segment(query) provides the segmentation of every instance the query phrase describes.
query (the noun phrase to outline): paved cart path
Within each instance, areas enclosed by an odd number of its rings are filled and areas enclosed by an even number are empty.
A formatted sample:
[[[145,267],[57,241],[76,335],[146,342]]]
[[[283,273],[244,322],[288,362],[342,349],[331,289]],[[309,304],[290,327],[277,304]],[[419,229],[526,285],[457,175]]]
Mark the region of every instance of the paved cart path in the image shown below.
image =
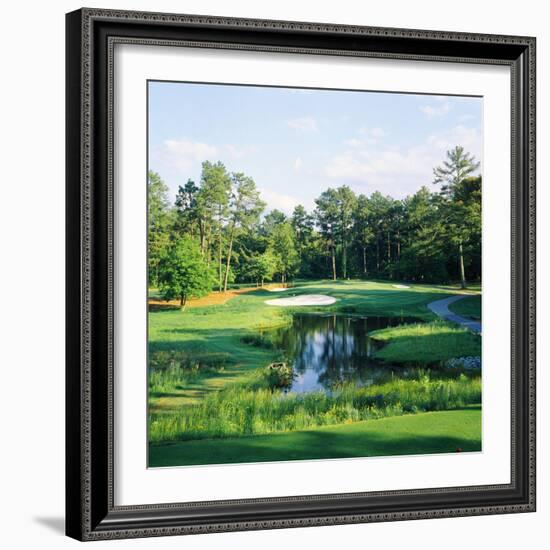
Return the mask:
[[[474,333],[481,334],[481,322],[472,320],[458,315],[449,310],[448,306],[453,303],[468,296],[460,295],[462,296],[453,296],[432,302],[426,306],[434,313],[445,320],[456,323],[469,329]]]

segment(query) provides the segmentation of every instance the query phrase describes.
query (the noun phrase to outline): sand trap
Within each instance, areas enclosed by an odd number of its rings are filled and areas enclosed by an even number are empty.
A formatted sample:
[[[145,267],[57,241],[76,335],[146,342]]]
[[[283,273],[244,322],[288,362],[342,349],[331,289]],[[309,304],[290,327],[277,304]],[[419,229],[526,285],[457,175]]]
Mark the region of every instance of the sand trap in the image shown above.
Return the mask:
[[[410,286],[398,284],[391,285],[395,288],[404,289],[409,289],[410,287]]]
[[[270,292],[281,292],[289,290],[289,288],[282,288],[278,287],[280,288],[272,288],[266,289]]]
[[[310,295],[304,295],[287,298],[268,300],[263,303],[273,306],[308,306],[329,305],[336,302],[335,298],[325,295],[312,294]]]

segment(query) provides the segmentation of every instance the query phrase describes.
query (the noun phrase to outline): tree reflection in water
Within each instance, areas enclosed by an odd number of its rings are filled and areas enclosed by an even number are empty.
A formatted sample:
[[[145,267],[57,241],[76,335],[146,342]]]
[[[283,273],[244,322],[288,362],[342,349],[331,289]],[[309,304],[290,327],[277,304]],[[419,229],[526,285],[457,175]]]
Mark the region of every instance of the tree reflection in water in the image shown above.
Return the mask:
[[[286,362],[294,367],[295,379],[289,391],[300,393],[321,390],[330,391],[334,386],[344,382],[352,382],[358,385],[369,385],[375,382],[379,383],[394,376],[407,376],[407,369],[401,367],[383,366],[371,357],[371,350],[376,344],[369,338],[368,333],[378,329],[401,324],[419,322],[418,319],[407,317],[373,317],[334,315],[299,314],[294,316],[292,325],[274,330],[271,334],[271,339],[276,346],[284,351]]]

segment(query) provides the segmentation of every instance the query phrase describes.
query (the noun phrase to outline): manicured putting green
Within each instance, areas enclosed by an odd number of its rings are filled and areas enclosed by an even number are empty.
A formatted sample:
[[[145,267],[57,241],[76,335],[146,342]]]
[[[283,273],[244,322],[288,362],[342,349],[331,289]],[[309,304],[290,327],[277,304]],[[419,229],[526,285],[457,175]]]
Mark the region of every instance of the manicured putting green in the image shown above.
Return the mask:
[[[301,431],[280,433],[263,436],[204,440],[193,440],[166,444],[150,445],[149,467],[162,467],[205,464],[216,464],[357,457],[365,457],[481,451],[481,409],[479,405],[458,410],[424,413],[364,421],[350,424],[329,426]]]

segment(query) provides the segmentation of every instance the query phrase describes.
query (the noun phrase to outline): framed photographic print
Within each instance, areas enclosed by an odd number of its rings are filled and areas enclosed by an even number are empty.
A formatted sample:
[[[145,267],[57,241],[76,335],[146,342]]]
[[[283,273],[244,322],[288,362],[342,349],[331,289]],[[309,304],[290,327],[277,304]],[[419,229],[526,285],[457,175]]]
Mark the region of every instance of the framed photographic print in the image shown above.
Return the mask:
[[[535,38],[183,15],[84,9],[67,14],[67,535],[88,540],[534,511],[535,507]]]

